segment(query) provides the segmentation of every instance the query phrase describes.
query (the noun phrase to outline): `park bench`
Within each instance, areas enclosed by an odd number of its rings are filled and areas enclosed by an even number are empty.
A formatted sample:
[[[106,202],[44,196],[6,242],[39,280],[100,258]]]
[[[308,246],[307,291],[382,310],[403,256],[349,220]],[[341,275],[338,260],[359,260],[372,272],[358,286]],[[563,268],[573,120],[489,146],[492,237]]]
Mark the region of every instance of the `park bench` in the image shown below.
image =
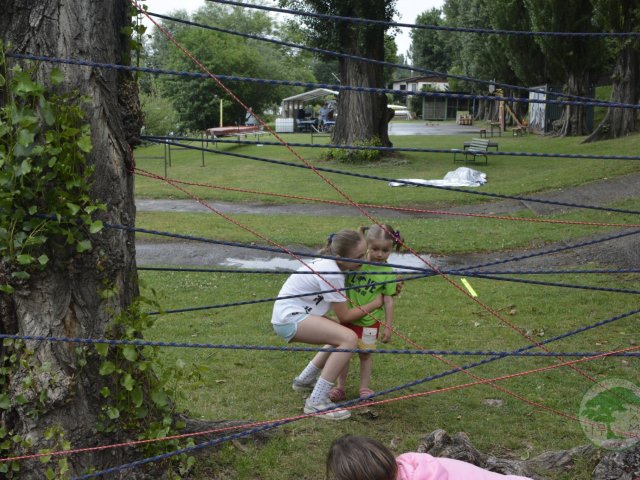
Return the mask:
[[[485,158],[485,164],[489,163],[488,162],[487,152],[489,145],[489,140],[474,138],[470,143],[469,141],[469,146],[464,148],[463,150],[455,149],[451,150],[454,154],[454,162],[459,161],[468,161],[470,156],[473,160],[475,163],[478,156]],[[461,160],[457,160],[457,154],[463,155],[465,157]]]
[[[494,148],[497,152],[499,150],[498,146],[499,147],[497,142],[489,140],[488,143],[488,149]],[[472,142],[470,141],[466,142],[464,142],[464,149],[469,149],[467,148],[471,147]]]

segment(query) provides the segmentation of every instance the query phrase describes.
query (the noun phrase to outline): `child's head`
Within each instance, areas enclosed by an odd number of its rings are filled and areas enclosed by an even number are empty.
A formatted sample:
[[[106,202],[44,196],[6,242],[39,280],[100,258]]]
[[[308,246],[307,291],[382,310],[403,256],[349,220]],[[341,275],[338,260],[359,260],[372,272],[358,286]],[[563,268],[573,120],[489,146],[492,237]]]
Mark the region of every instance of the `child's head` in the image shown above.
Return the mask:
[[[320,252],[322,254],[352,259],[363,259],[366,253],[367,247],[366,241],[360,232],[349,230],[342,230],[338,232],[330,234],[324,247]],[[354,262],[335,260],[341,270],[356,270],[360,268],[362,264]]]
[[[367,242],[368,252],[367,259],[371,261],[386,262],[388,258],[393,250],[399,250],[403,241],[399,231],[397,231],[390,225],[374,225],[370,227],[361,227],[360,230],[364,236]]]
[[[397,473],[397,464],[391,451],[380,442],[371,438],[347,435],[334,441],[329,451],[326,464],[328,480],[395,480]]]

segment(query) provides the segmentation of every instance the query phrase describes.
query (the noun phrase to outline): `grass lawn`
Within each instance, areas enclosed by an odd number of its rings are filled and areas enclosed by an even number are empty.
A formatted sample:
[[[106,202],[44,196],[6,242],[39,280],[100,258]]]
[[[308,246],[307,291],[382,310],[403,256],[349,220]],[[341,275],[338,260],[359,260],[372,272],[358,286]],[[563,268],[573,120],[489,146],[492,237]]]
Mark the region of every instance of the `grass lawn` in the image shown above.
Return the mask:
[[[198,471],[216,475],[202,478],[321,479],[324,456],[333,438],[348,433],[373,436],[395,446],[396,454],[415,448],[421,436],[441,427],[451,433],[466,431],[474,444],[484,452],[526,459],[547,450],[568,448],[588,442],[577,422],[525,403],[488,385],[441,392],[437,390],[477,381],[461,372],[427,383],[398,391],[381,398],[397,398],[411,393],[432,392],[428,395],[355,410],[350,420],[341,422],[306,419],[275,429],[269,443],[226,443],[210,452]],[[628,294],[597,292],[469,279],[481,301],[498,311],[509,326],[486,312],[439,277],[408,282],[396,306],[397,331],[424,348],[454,350],[514,350],[530,343],[511,327],[517,327],[539,341],[637,308],[637,297]],[[177,404],[192,416],[213,419],[241,419],[252,423],[300,415],[304,397],[290,389],[291,380],[312,356],[310,352],[164,348],[161,355],[165,366],[183,365],[184,374],[176,386]],[[283,346],[270,327],[271,302],[240,307],[159,316],[147,339],[186,342]],[[154,289],[163,308],[180,308],[275,296],[285,275],[211,274],[141,272],[147,295]],[[530,400],[570,415],[577,415],[583,394],[593,385],[589,380],[566,367],[503,381],[500,385]],[[451,366],[427,355],[375,355],[372,388],[387,389],[450,370]],[[550,351],[601,351],[625,348],[637,342],[637,315],[547,345]],[[579,369],[600,380],[617,376],[638,383],[637,359],[616,357],[579,364]],[[481,378],[490,378],[554,364],[559,360],[534,357],[509,357],[469,371]],[[634,275],[562,275],[534,279],[577,284],[640,289],[640,281]],[[552,477],[556,479],[590,479],[589,464]],[[351,399],[357,395],[357,359],[353,360],[348,394]],[[480,357],[445,356],[457,366],[475,362]],[[399,349],[414,348],[397,337],[386,348]],[[489,406],[486,400],[503,400],[502,407]]]
[[[535,403],[530,405],[488,385],[446,390],[478,380],[460,372],[382,396],[396,401],[354,410],[351,419],[340,423],[306,418],[272,430],[269,442],[227,442],[201,456],[192,478],[284,480],[324,478],[324,459],[331,441],[346,433],[374,436],[400,453],[414,449],[422,436],[440,427],[452,434],[464,430],[481,451],[525,460],[547,450],[566,449],[589,442],[578,423],[544,408],[575,416],[592,381],[565,367],[501,381],[499,385]],[[638,308],[636,295],[542,286],[469,278],[481,301],[500,314],[500,320],[439,277],[408,281],[396,307],[396,330],[423,348],[453,350],[514,350],[531,344],[517,329],[540,341]],[[162,368],[175,368],[182,372],[173,387],[178,408],[197,418],[266,421],[300,415],[304,398],[289,387],[292,379],[313,355],[309,352],[174,348],[162,348]],[[559,240],[570,241],[603,229],[595,227],[441,217],[425,219],[388,219],[417,251],[442,254],[534,247]],[[342,198],[310,171],[208,153],[202,168],[200,152],[181,151],[173,153],[169,176],[188,181],[337,200]],[[165,310],[275,297],[286,276],[277,274],[154,272],[140,271],[143,296],[155,296]],[[480,165],[490,182],[480,190],[511,195],[524,195],[639,171],[640,162],[513,157],[490,157],[488,166]],[[224,344],[284,346],[270,329],[271,302],[235,307],[159,316],[145,338],[152,340]],[[488,201],[484,197],[424,188],[389,188],[384,182],[332,174],[328,177],[357,202],[435,208]],[[318,246],[330,231],[369,223],[358,217],[323,217],[232,215],[236,219],[284,245]],[[346,165],[319,161],[320,150],[298,149],[314,165],[391,178],[439,178],[456,167],[450,154],[407,153],[373,165]],[[138,226],[232,241],[256,241],[255,237],[212,214],[138,213]],[[450,370],[452,366],[432,356],[377,354],[374,358],[372,387],[377,390],[395,387]],[[532,136],[497,138],[501,151],[523,151],[626,155],[639,152],[640,135],[586,146],[576,138],[559,139]],[[549,344],[548,350],[565,352],[618,350],[638,344],[637,314]],[[535,280],[640,290],[640,279],[634,274],[565,274],[535,276]],[[599,381],[614,377],[640,382],[637,358],[613,357],[578,364],[578,368]],[[556,364],[560,361],[549,357],[507,357],[470,370],[477,377],[492,378]],[[293,200],[199,187],[192,191],[211,201],[289,203]],[[397,147],[461,148],[464,136],[394,137]],[[640,224],[637,216],[578,210],[551,219]],[[184,194],[153,179],[136,177],[136,196],[151,198],[187,198]],[[219,150],[301,163],[278,147],[218,145]],[[136,150],[138,167],[163,175],[163,160],[146,158],[163,153],[161,146]],[[581,461],[574,468],[550,477],[554,480],[587,480],[594,466]],[[358,362],[354,358],[347,396],[356,397]],[[480,357],[448,355],[444,359],[458,366],[478,361]],[[414,348],[397,336],[386,349]],[[640,210],[638,197],[615,206]],[[286,135],[288,141],[309,142],[309,135]],[[426,395],[405,399],[399,397],[419,393]],[[486,400],[502,400],[500,407]],[[584,263],[575,268],[598,267]],[[450,279],[461,286],[459,277]]]
[[[206,153],[203,168],[200,151],[179,150],[172,153],[172,165],[167,169],[170,178],[218,186],[248,189],[266,193],[282,193],[333,200],[345,199],[309,169],[294,168],[214,153]],[[524,194],[576,185],[640,170],[640,162],[636,161],[541,158],[510,156],[491,156],[487,165],[474,166],[487,174],[488,184],[475,190],[509,195]],[[391,188],[383,181],[328,173],[324,175],[356,202],[386,205],[443,206],[492,201],[489,197],[425,188]],[[449,153],[400,152],[395,159],[364,165],[349,165],[319,160],[325,149],[295,147],[300,155],[315,166],[386,178],[410,178],[439,179],[462,164],[453,162],[453,155]],[[630,155],[640,150],[640,136],[636,135],[613,141],[599,142],[595,144],[580,144],[581,138],[552,138],[533,135],[514,137],[506,135],[493,139],[498,141],[502,152],[577,153],[585,154]],[[445,149],[460,148],[470,137],[457,135],[453,136],[404,136],[391,138],[397,147]],[[252,203],[289,203],[297,200],[201,187],[189,190],[206,199]],[[227,144],[218,144],[218,151],[304,164],[281,146],[254,146]],[[157,180],[136,176],[136,195],[141,198],[187,198],[185,194]],[[164,176],[164,160],[152,157],[163,155],[163,146],[153,146],[135,150],[138,168]],[[283,136],[288,142],[309,143],[309,134],[289,134]]]

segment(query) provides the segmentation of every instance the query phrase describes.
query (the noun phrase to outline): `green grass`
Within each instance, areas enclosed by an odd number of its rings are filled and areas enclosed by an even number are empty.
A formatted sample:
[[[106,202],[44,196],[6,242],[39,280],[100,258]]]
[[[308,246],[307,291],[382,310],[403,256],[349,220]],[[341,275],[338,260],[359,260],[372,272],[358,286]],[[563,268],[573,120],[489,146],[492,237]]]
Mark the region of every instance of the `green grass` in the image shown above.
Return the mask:
[[[440,427],[452,434],[464,430],[482,452],[524,459],[548,450],[569,448],[589,442],[576,422],[527,404],[486,385],[448,391],[439,390],[475,381],[462,372],[398,392],[384,398],[429,391],[427,395],[354,411],[352,419],[341,423],[314,419],[301,420],[273,430],[268,442],[225,443],[209,451],[191,478],[285,480],[322,478],[326,452],[332,440],[346,433],[372,436],[394,446],[395,454],[414,449],[422,436]],[[164,368],[185,364],[175,389],[176,406],[196,418],[265,421],[299,415],[304,399],[290,388],[290,382],[313,354],[243,350],[163,348],[161,357]],[[440,277],[408,282],[396,308],[396,329],[413,342],[425,348],[464,350],[514,350],[530,343],[527,339],[473,302]],[[540,341],[638,307],[634,295],[539,286],[468,278],[483,302],[500,314],[502,318]],[[422,219],[385,219],[401,230],[409,245],[421,252],[448,254],[534,247],[561,240],[570,242],[603,228],[451,217]],[[187,181],[336,200],[344,200],[312,172],[207,153],[203,168],[199,152],[177,151],[173,156],[169,176]],[[491,157],[487,166],[478,167],[488,174],[489,183],[480,190],[510,195],[526,195],[638,171],[640,162],[509,157]],[[237,307],[159,316],[146,337],[151,340],[250,345],[284,345],[270,328],[271,302]],[[156,295],[164,310],[275,297],[285,275],[209,274],[140,271],[143,295]],[[359,203],[436,208],[488,201],[482,197],[422,188],[390,188],[383,182],[329,174],[329,178]],[[231,215],[234,219],[285,245],[319,246],[328,232],[369,223],[358,217],[326,217]],[[570,415],[577,414],[582,396],[593,383],[567,368],[505,380],[501,385],[527,398]],[[318,160],[319,151],[301,147],[299,151],[315,165],[392,178],[440,178],[455,167],[450,154],[409,153],[372,165],[341,165]],[[266,243],[211,213],[141,213],[137,217],[137,226],[224,240]],[[640,136],[582,146],[576,138],[518,137],[497,137],[501,151],[522,151],[625,155],[639,151]],[[451,369],[436,358],[419,355],[377,355],[374,360],[373,388],[389,388]],[[637,315],[548,345],[553,351],[585,351],[622,349],[637,343]],[[534,279],[640,290],[638,275],[536,275]],[[617,376],[638,383],[637,359],[609,358],[578,365],[598,380]],[[554,364],[553,358],[510,357],[470,370],[474,375],[490,378]],[[199,187],[192,191],[207,200],[253,203],[293,203],[298,201]],[[459,149],[466,136],[428,137],[394,137],[397,146]],[[136,196],[151,198],[189,198],[181,192],[158,181],[137,176]],[[638,223],[636,216],[581,210],[548,218],[615,223]],[[280,148],[224,145],[221,150],[301,163]],[[137,150],[138,167],[163,175],[163,160],[143,158],[161,153],[160,146]],[[552,480],[587,480],[594,466],[583,460],[572,469],[551,476]],[[446,359],[459,365],[478,361],[477,357],[450,356]],[[354,359],[348,394],[355,397],[357,363]],[[639,210],[638,197],[615,205],[621,208]],[[388,348],[413,348],[396,336]],[[308,143],[310,135],[286,135],[287,140]],[[485,399],[502,399],[503,407],[488,407]],[[516,215],[531,218],[533,213],[522,211]]]
[[[266,193],[279,193],[344,201],[343,197],[309,169],[293,168],[212,153],[206,153],[203,168],[200,151],[180,150],[172,153],[172,166],[167,169],[171,178],[223,187],[248,189]],[[607,177],[612,177],[640,170],[640,162],[519,157],[513,156],[491,156],[488,165],[475,166],[487,173],[488,183],[479,190],[509,195],[525,194],[577,185]],[[426,188],[389,188],[387,182],[327,173],[323,174],[356,202],[389,205],[419,205],[442,206],[488,202],[486,197]],[[325,162],[319,159],[324,150],[301,147],[296,149],[301,156],[316,166],[333,168],[356,173],[387,178],[413,178],[438,179],[459,166],[452,161],[452,154],[404,152],[393,159],[368,165],[348,165]],[[496,138],[502,151],[628,155],[640,150],[640,135],[635,135],[612,141],[606,141],[593,144],[580,144],[581,138],[555,138],[535,136],[513,137],[506,135]],[[201,187],[187,187],[202,198],[249,203],[286,203],[296,201],[269,196]],[[391,138],[395,145],[404,147],[448,149],[461,147],[467,136],[405,136]],[[254,146],[219,144],[219,150],[234,153],[304,164],[280,146]],[[141,198],[188,198],[185,194],[159,180],[136,176],[136,195]],[[136,150],[138,168],[164,175],[164,160],[144,157],[162,155],[163,148],[159,145]],[[310,138],[308,134],[283,135],[288,141],[308,143]]]
[[[473,252],[484,252],[520,248],[531,248],[562,240],[569,241],[595,233],[608,232],[612,228],[581,225],[543,223],[449,216],[443,216],[426,219],[404,219],[377,217],[378,221],[391,224],[395,228],[400,230],[408,245],[416,251],[445,255]],[[318,249],[329,232],[347,228],[354,229],[361,225],[371,223],[365,218],[328,216],[317,217],[281,215],[254,215],[242,214],[232,216],[236,221],[281,245],[302,245]],[[198,213],[138,212],[137,225],[142,228],[227,241],[253,242],[265,245],[270,244],[254,234],[210,212]],[[586,210],[544,218],[553,220],[591,222],[611,224],[637,225],[639,221],[636,215]],[[640,198],[616,204],[617,209],[640,210]],[[150,241],[161,241],[162,237],[140,233],[139,237]],[[535,215],[530,212],[519,212],[514,218],[534,219]],[[487,239],[486,228],[491,228],[491,240]]]
[[[225,444],[209,453],[202,471],[215,472],[215,478],[321,479],[324,456],[332,440],[345,433],[368,435],[396,445],[395,453],[414,449],[421,436],[441,427],[452,434],[464,430],[479,449],[492,454],[525,458],[552,449],[564,449],[588,442],[577,423],[524,403],[487,385],[442,392],[437,390],[477,380],[459,373],[391,394],[387,398],[428,391],[433,394],[354,411],[350,421],[330,422],[314,419],[301,420],[275,430],[267,443]],[[178,383],[178,406],[197,418],[263,421],[299,415],[304,399],[290,388],[290,380],[310,360],[311,353],[165,348],[161,359],[168,366],[184,360],[186,371],[203,370],[201,380],[185,378]],[[408,282],[396,308],[397,330],[416,344],[431,349],[475,350],[512,350],[530,343],[525,338],[461,294],[440,278]],[[526,285],[469,278],[481,301],[498,311],[505,320],[540,341],[638,307],[636,296]],[[271,303],[161,316],[146,337],[153,340],[253,345],[283,345],[270,328]],[[165,309],[204,305],[275,296],[285,275],[155,273],[142,271],[146,295],[153,289]],[[582,395],[592,386],[589,380],[566,368],[505,380],[500,385],[535,402],[572,415],[577,413]],[[442,372],[452,367],[425,355],[377,355],[374,360],[373,386],[377,389],[389,388]],[[637,341],[637,318],[632,317],[548,345],[552,351],[587,351],[625,348]],[[611,358],[578,365],[596,379],[619,377],[638,382],[637,359]],[[555,364],[552,358],[506,358],[469,371],[485,379]],[[534,277],[539,280],[639,289],[637,276],[565,275]],[[590,479],[587,464],[551,478],[558,479]],[[356,396],[357,360],[353,360],[348,395]],[[473,362],[479,358],[450,356],[446,359],[459,365]],[[395,337],[387,348],[414,348]],[[487,399],[502,399],[503,407],[489,407],[482,402]]]

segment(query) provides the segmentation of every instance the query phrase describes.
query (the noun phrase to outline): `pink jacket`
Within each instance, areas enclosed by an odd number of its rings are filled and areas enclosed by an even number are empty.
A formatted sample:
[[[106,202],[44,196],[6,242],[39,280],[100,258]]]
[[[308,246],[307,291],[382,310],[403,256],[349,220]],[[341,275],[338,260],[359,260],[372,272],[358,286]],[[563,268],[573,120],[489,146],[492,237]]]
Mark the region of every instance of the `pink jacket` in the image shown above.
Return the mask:
[[[474,465],[461,461],[447,458],[435,457],[428,454],[420,453],[406,453],[397,457],[398,471],[397,480],[532,480],[526,477],[511,475],[504,475],[488,471]]]

